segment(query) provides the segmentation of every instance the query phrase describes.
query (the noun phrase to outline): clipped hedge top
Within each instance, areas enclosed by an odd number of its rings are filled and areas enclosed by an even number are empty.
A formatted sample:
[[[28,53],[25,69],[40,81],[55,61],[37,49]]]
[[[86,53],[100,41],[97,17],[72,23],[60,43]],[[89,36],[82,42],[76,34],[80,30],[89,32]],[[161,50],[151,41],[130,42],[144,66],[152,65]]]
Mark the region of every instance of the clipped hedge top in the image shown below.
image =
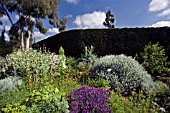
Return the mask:
[[[125,54],[129,56],[133,56],[137,53],[143,51],[145,45],[149,42],[155,43],[158,42],[167,49],[166,50],[169,57],[170,55],[170,28],[168,27],[163,27],[159,28],[126,28],[118,29],[120,28],[110,29],[80,29],[72,30],[60,33],[48,38],[37,43],[41,47],[45,46],[52,52],[56,52],[57,54],[60,46],[62,46],[63,47],[65,51],[65,55],[68,56],[80,57],[83,52],[85,46],[89,46],[90,48],[91,44],[94,48],[94,52],[99,56],[102,56],[110,54]]]

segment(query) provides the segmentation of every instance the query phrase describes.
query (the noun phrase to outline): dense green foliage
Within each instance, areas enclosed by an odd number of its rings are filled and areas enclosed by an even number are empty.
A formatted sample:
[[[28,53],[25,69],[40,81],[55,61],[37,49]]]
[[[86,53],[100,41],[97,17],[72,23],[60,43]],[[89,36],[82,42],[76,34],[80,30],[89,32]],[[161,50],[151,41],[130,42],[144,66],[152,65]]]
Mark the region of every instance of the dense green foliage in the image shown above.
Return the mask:
[[[29,91],[24,88],[23,88],[19,90],[18,89],[5,92],[1,93],[0,94],[0,99],[1,97],[0,104],[0,109],[4,107],[9,104],[14,105],[17,103],[23,103],[21,102],[25,101],[26,97],[29,93]]]
[[[155,105],[153,104],[156,100],[155,98],[155,94],[153,92],[149,92],[147,95],[142,91],[140,91],[139,94],[138,94],[134,92],[133,92],[132,96],[128,97],[122,97],[119,93],[111,92],[110,105],[111,103],[110,107],[113,113],[161,113],[160,108],[160,106],[156,104]]]
[[[144,61],[143,64],[145,68],[146,68],[148,72],[153,73],[161,73],[167,71],[168,67],[169,64],[167,60],[168,58],[165,53],[165,50],[162,45],[161,47],[159,43],[153,44],[151,42],[145,46],[144,51],[142,54],[142,57]]]
[[[170,38],[168,34],[170,34],[170,28],[168,27],[163,27],[161,28],[123,28],[107,29],[88,29],[72,30],[58,34],[42,41],[38,42],[39,46],[42,47],[45,45],[52,52],[56,52],[57,54],[60,47],[61,46],[64,48],[66,57],[67,56],[80,57],[83,52],[85,46],[90,47],[91,45],[95,48],[94,53],[98,56],[102,56],[112,54],[124,54],[128,56],[133,56],[137,53],[143,52],[145,45],[149,43],[149,42],[154,43],[158,42],[164,47],[168,57],[170,58]]]
[[[40,50],[39,52],[35,50],[28,50],[28,51],[21,52],[23,51],[18,51],[14,52],[6,57],[6,65],[1,68],[2,69],[4,69],[0,71],[2,72],[5,68],[4,75],[9,76],[9,74],[7,75],[9,68],[12,68],[12,71],[15,72],[15,75],[23,77],[27,76],[34,77],[40,77],[50,75],[50,73],[51,73],[57,70],[59,62],[59,59],[57,55],[48,53],[42,53]],[[3,78],[2,74],[1,77]]]
[[[106,17],[104,22],[103,23],[104,26],[110,28],[114,28],[114,19],[115,21],[113,14],[112,15],[110,10],[108,10],[107,14],[106,12]]]
[[[111,61],[117,61],[116,63],[121,65],[112,65],[111,68],[104,63],[103,66],[106,66],[105,70],[95,74],[103,76],[97,79],[90,79],[90,74],[88,68],[80,69],[79,66],[79,60],[84,58],[88,60],[94,55],[97,60],[96,62],[100,61],[103,58],[98,58],[92,53],[90,49],[86,50],[82,58],[78,59],[71,57],[67,57],[63,54],[64,48],[59,56],[52,53],[47,52],[43,51],[36,51],[31,49],[23,52],[17,51],[12,53],[5,58],[1,58],[0,64],[1,74],[2,75],[0,81],[8,81],[4,83],[6,83],[13,87],[14,90],[7,91],[3,91],[0,95],[0,112],[22,112],[31,113],[54,112],[71,112],[71,109],[77,108],[76,106],[78,101],[84,101],[83,98],[87,99],[85,106],[90,108],[80,110],[84,111],[91,110],[91,108],[96,110],[103,111],[108,110],[109,112],[120,113],[124,112],[139,113],[141,112],[146,113],[155,113],[159,112],[160,106],[165,108],[166,112],[169,108],[165,105],[170,101],[168,100],[164,101],[160,103],[157,100],[156,102],[160,104],[153,105],[152,103],[155,103],[155,95],[149,95],[149,93],[143,92],[141,94],[140,88],[135,89],[137,85],[135,82],[143,83],[142,86],[147,88],[152,89],[152,82],[155,88],[159,90],[163,95],[165,91],[168,95],[169,90],[165,84],[161,82],[153,82],[149,75],[143,70],[144,68],[139,65],[138,62],[131,58],[124,55],[118,55],[114,56],[114,59],[121,56],[123,60],[107,60],[107,64],[111,64]],[[132,96],[123,96],[119,94],[113,92],[113,87],[109,87],[115,84],[115,83],[110,81],[109,77],[103,77],[104,73],[102,72],[106,72],[106,75],[110,76],[112,74],[122,75],[124,76],[118,77],[123,80],[128,82],[130,87],[126,87],[122,88],[121,93],[131,90],[139,90],[137,93],[131,92]],[[65,56],[65,61],[66,67],[60,66],[60,62],[62,59],[58,58],[62,55]],[[71,98],[66,101],[66,99],[71,92],[75,98]],[[16,77],[13,75],[19,75],[20,79],[10,79]],[[117,73],[114,73],[113,66],[117,67]],[[22,84],[17,85],[19,81],[16,80],[22,80]],[[130,75],[125,79],[121,78],[126,78],[124,74]],[[93,68],[96,64],[91,62],[91,66],[93,64]],[[71,101],[78,98],[77,102]],[[95,107],[96,104],[102,107]],[[134,80],[131,84],[129,80]],[[95,104],[90,104],[87,102],[92,102]],[[137,79],[138,78],[138,74],[141,81]],[[117,82],[116,85],[120,85],[121,84]],[[86,84],[86,87],[80,87]],[[4,86],[8,89],[8,85]],[[80,92],[80,95],[75,92]],[[132,86],[134,89],[129,88]],[[12,80],[14,82],[8,82]],[[84,95],[85,91],[87,95]],[[124,66],[126,68],[121,68]],[[99,69],[104,69],[104,67]],[[0,86],[1,90],[3,88]],[[106,91],[108,93],[105,95]],[[104,104],[101,102],[105,102]]]
[[[155,90],[155,89],[152,78],[151,77],[138,62],[131,58],[124,55],[109,55],[101,58],[96,61],[93,66],[90,70],[90,75],[91,79],[95,79],[96,80],[100,77],[110,80],[110,86],[113,90],[114,89],[120,88],[122,94],[128,94],[135,89],[141,89],[143,88],[147,90]]]
[[[22,113],[26,110],[26,106],[24,105],[19,104],[21,103],[15,103],[14,105],[8,104],[3,108],[1,110],[2,113]]]
[[[16,1],[10,0],[1,0],[0,5],[0,10],[1,8],[0,14],[0,18],[4,17],[2,16],[7,16],[11,25],[10,29],[8,33],[10,36],[10,41],[12,41],[14,39],[20,39],[18,40],[22,43],[21,44],[20,46],[22,50],[28,49],[30,46],[31,38],[34,31],[34,28],[37,28],[41,33],[45,34],[48,30],[49,29],[44,28],[43,23],[41,19],[45,19],[45,18],[49,20],[49,24],[53,25],[55,27],[59,28],[59,31],[63,31],[66,28],[67,18],[62,19],[58,19],[58,15],[57,10],[58,12],[58,8],[57,6],[60,1],[58,0],[52,0],[54,1],[48,0],[30,0],[32,1],[24,0],[14,0]],[[12,15],[9,14],[12,13],[17,14],[19,18],[15,21],[12,19]],[[5,31],[6,32],[4,27],[4,31],[2,33],[3,38],[4,36]],[[0,21],[1,25],[3,25],[2,21]]]
[[[4,57],[8,54],[10,54],[14,51],[19,49],[19,42],[0,42],[0,56]]]
[[[57,113],[55,112],[64,113],[68,113],[69,111],[68,112],[68,107],[69,107],[67,102],[63,95],[63,93],[62,93],[58,90],[59,89],[48,85],[46,86],[45,86],[37,91],[33,90],[34,91],[30,94],[29,95],[27,99],[26,97],[26,106],[31,107],[26,110],[30,111],[29,110],[33,112],[37,110],[42,113]],[[36,109],[32,109],[33,104],[34,106],[35,104],[37,108]]]
[[[97,59],[97,55],[96,55],[93,53],[94,49],[94,47],[92,46],[88,47],[86,47],[84,48],[84,52],[81,56],[81,60],[86,62],[89,63],[93,64],[96,60]]]

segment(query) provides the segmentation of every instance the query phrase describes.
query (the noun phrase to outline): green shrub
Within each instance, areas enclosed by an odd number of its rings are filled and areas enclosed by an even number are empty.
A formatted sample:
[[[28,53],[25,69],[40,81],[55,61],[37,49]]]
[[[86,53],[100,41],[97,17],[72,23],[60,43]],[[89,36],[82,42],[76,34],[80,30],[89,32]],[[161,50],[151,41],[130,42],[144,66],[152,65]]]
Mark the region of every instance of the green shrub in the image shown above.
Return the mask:
[[[170,91],[169,87],[164,83],[161,81],[155,81],[154,84],[158,92],[165,93],[169,91]]]
[[[152,78],[151,77],[138,62],[133,59],[131,58],[133,57],[128,57],[124,55],[108,55],[106,56],[101,58],[96,61],[90,70],[90,78],[93,79],[97,80],[100,77],[110,80],[110,87],[115,90],[118,88],[120,88],[122,94],[128,94],[135,89],[139,89],[143,88],[146,90],[155,90],[155,89]]]
[[[110,104],[110,109],[111,109],[113,113],[160,113],[159,108],[160,110],[160,106],[156,104],[157,105],[152,104],[155,102],[155,94],[151,92],[150,91],[147,95],[142,91],[140,91],[139,94],[138,94],[134,92],[133,91],[132,96],[128,97],[124,97],[119,94],[112,91],[111,93]]]
[[[86,71],[90,69],[93,64],[96,60],[97,59],[97,55],[96,55],[93,53],[94,49],[94,47],[92,46],[88,47],[86,47],[84,48],[84,52],[85,53],[81,54],[81,59],[80,57],[78,66],[79,70],[84,71]]]
[[[80,85],[76,80],[71,80],[71,78],[67,78],[69,79],[62,79],[55,82],[57,83],[55,83],[57,87],[58,87],[60,91],[65,93],[66,97],[70,92],[71,90],[76,89],[80,87],[81,87],[81,83]]]
[[[5,58],[0,56],[0,66],[4,65],[5,62],[6,64],[6,59]]]
[[[96,60],[97,59],[97,55],[96,55],[93,53],[94,49],[94,47],[92,46],[88,47],[85,47],[84,50],[84,54],[81,55],[81,59],[85,61],[89,62],[93,64]]]
[[[62,92],[59,91],[58,88],[54,88],[53,86],[47,85],[45,86],[40,89],[36,91],[37,90],[32,90],[34,91],[30,94],[29,95],[27,99],[26,97],[26,106],[31,108],[26,109],[28,110],[26,111],[38,111],[42,113],[57,113],[55,112],[62,113],[66,113],[70,112],[68,110],[69,107],[67,102]],[[36,107],[34,106],[35,104],[36,106]]]
[[[66,68],[65,62],[66,58],[65,60],[64,50],[62,46],[59,48],[59,55],[60,59],[59,66],[62,67]]]
[[[161,47],[159,43],[153,44],[151,42],[145,46],[143,54],[142,52],[141,54],[144,61],[143,64],[145,68],[146,68],[148,72],[152,73],[156,72],[161,73],[165,71],[167,71],[168,68],[167,67],[169,64],[167,60],[168,58],[165,54],[165,50],[162,45]]]
[[[78,62],[77,59],[76,59],[73,57],[66,57],[66,64],[68,68],[77,69]]]
[[[20,51],[20,50],[11,54],[6,57],[7,65],[5,69],[5,73],[8,73],[8,68],[11,67],[12,67],[14,72],[16,72],[16,74],[22,77],[28,76],[32,76],[36,77],[37,76],[41,77],[49,75],[51,73],[56,71],[58,67],[59,61],[59,60],[58,56],[52,53],[42,53],[40,50],[39,52],[35,50],[29,49],[31,50],[23,51],[25,52]]]
[[[17,88],[14,89],[16,90],[12,90],[7,92],[0,93],[0,109],[5,107],[6,105],[10,104],[11,105],[15,105],[17,103],[22,103],[24,100],[25,102],[26,96],[27,95],[30,93],[25,89],[23,88],[22,90],[18,90],[18,86]]]
[[[14,40],[16,41],[5,42],[5,43],[0,41],[0,56],[6,57],[5,56],[9,54],[10,54],[14,51],[18,50],[20,46],[20,41],[18,40]]]
[[[0,58],[0,79],[5,78],[5,73],[6,69],[5,71],[6,64],[6,62],[5,58],[1,57]]]
[[[100,87],[104,88],[108,90],[110,89],[109,84],[109,80],[106,80],[102,78],[97,79],[99,80],[88,79],[87,84],[89,86]]]
[[[26,106],[24,105],[19,104],[21,103],[17,103],[12,105],[10,104],[8,104],[3,108],[1,110],[2,113],[22,113],[26,110]]]

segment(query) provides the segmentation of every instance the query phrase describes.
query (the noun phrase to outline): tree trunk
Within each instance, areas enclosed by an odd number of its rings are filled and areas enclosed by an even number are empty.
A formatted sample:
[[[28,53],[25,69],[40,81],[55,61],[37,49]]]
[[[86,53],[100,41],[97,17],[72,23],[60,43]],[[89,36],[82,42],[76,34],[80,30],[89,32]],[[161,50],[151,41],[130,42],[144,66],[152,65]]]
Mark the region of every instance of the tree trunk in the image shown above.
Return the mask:
[[[21,50],[24,51],[24,39],[23,28],[20,33],[21,46],[20,47]]]
[[[29,49],[30,45],[30,41],[31,33],[28,29],[28,35],[26,37],[26,44],[25,42],[26,46],[25,44],[26,49]]]

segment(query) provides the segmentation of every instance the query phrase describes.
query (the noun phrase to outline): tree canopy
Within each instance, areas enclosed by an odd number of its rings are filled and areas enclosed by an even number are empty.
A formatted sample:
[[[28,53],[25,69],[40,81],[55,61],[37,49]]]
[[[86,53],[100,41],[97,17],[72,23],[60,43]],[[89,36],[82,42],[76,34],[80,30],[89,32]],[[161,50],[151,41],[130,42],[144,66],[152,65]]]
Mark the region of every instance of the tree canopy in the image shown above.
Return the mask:
[[[61,31],[65,29],[66,28],[67,18],[59,19],[58,16],[58,8],[57,6],[60,0],[0,0],[0,17],[2,17],[5,15],[7,16],[11,24],[11,29],[10,27],[9,34],[11,39],[15,38],[19,38],[21,42],[21,46],[24,46],[23,38],[27,38],[25,39],[28,40],[30,36],[33,32],[34,28],[36,28],[42,33],[46,33],[47,31],[47,29],[45,29],[41,20],[42,19],[47,19],[49,20],[49,24],[53,25],[55,27],[59,28],[59,31]],[[18,15],[19,17],[19,19],[14,23],[9,13],[14,13]],[[3,24],[1,20],[0,22],[1,26]]]
[[[114,28],[114,19],[115,21],[113,14],[112,15],[110,10],[108,10],[108,12],[106,14],[105,22],[103,22],[103,25],[106,27],[110,28]]]

